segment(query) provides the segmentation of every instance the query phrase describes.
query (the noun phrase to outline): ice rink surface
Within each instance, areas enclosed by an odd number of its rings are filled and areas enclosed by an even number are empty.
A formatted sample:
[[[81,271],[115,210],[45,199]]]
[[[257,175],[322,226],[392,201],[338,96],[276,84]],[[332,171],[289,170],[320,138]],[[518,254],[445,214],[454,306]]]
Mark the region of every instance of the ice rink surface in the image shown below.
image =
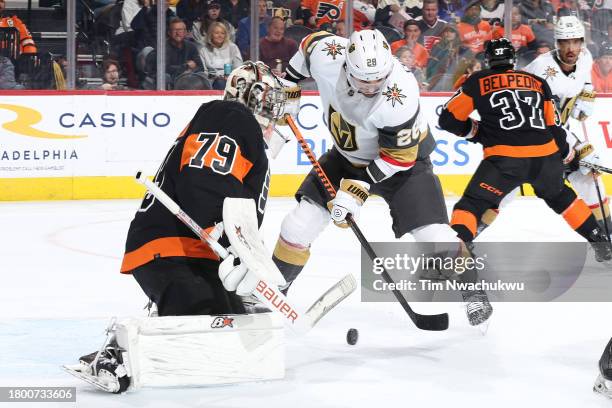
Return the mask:
[[[76,386],[78,407],[200,407],[204,408],[297,407],[382,407],[539,407],[610,407],[612,401],[591,392],[601,351],[612,334],[612,303],[497,303],[486,336],[469,326],[460,304],[416,304],[415,309],[421,312],[450,312],[451,326],[445,333],[417,331],[397,303],[361,303],[357,292],[324,318],[305,338],[287,334],[287,374],[283,381],[186,389],[145,389],[120,395],[105,394],[61,371],[60,364],[77,362],[78,357],[98,349],[104,338],[104,329],[110,317],[142,316],[146,298],[132,277],[118,274],[127,228],[139,202],[134,200],[90,201],[0,203],[0,258],[2,263],[0,289],[0,386]],[[303,308],[348,272],[359,278],[360,246],[351,232],[330,226],[313,246],[311,260],[289,294]],[[479,239],[490,241],[577,241],[581,239],[537,199],[524,198],[514,201]],[[393,241],[387,208],[382,200],[372,199],[365,205],[358,223],[369,241]],[[276,241],[282,218],[295,204],[288,199],[270,199],[263,229],[267,246],[271,249]],[[359,328],[360,338],[357,346],[346,345],[345,334],[350,327]],[[71,403],[43,403],[40,407],[67,407]],[[17,407],[36,406],[18,402]]]

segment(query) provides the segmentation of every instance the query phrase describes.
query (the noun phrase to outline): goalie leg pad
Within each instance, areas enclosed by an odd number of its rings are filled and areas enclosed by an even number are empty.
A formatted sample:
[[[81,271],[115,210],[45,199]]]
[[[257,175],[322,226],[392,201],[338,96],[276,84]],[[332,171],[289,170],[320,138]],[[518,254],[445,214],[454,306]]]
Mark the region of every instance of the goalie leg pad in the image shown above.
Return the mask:
[[[261,313],[252,315],[190,316],[173,316],[153,318],[125,319],[116,324],[116,337],[118,345],[125,350],[132,381],[132,388],[149,387],[174,387],[199,386],[267,380],[282,379],[285,374],[284,354],[285,342],[282,316],[274,313]]]

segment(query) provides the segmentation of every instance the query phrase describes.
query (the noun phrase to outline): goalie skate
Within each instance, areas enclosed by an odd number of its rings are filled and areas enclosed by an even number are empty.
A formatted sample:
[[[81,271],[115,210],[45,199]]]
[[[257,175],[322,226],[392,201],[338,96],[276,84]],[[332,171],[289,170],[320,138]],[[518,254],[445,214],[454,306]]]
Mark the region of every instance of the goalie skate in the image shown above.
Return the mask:
[[[106,392],[113,393],[121,393],[127,390],[130,384],[130,378],[128,375],[128,371],[123,363],[123,354],[124,350],[119,347],[115,341],[113,328],[115,320],[113,318],[107,330],[107,337],[101,349],[97,351],[81,357],[78,364],[70,365],[62,365],[63,369],[70,374]]]

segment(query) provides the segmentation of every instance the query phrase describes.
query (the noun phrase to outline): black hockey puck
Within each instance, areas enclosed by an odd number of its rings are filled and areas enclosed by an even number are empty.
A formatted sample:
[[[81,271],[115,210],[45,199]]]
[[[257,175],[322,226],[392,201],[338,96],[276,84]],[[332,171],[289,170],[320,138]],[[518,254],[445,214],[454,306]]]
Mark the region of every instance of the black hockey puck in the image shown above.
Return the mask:
[[[348,344],[350,345],[354,345],[356,344],[358,340],[359,334],[358,330],[354,328],[352,328],[347,331],[346,339]]]

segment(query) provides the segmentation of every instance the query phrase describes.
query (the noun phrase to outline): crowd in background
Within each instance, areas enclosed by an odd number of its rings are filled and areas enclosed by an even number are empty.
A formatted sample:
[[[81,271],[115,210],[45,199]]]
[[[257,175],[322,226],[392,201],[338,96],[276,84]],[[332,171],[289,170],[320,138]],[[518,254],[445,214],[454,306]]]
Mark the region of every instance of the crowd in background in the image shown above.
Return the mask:
[[[244,0],[86,0],[91,2],[94,23],[103,21],[108,28],[104,43],[109,45],[99,65],[98,83],[79,82],[79,86],[90,89],[156,89],[156,45],[157,7],[164,7],[167,27],[165,76],[168,89],[223,89],[229,72],[250,57],[250,1]],[[449,91],[457,88],[470,73],[482,68],[483,48],[486,41],[504,35],[504,2],[496,0],[353,0],[353,30],[376,27],[384,34],[397,58],[415,74],[423,91]],[[585,46],[594,56],[593,79],[597,92],[612,92],[612,0],[516,0],[511,10],[512,40],[518,54],[518,68],[523,67],[539,55],[554,49],[553,27],[557,16],[577,14],[586,27]],[[346,37],[346,0],[303,0],[269,1],[259,0],[259,58],[281,74],[302,38],[312,32],[324,30]],[[27,28],[18,18],[4,15],[5,1],[0,0],[0,27],[8,26],[7,17],[19,30],[21,42],[16,54],[37,51]],[[16,57],[5,50],[0,59],[0,88],[6,89],[20,86],[11,75],[11,63]],[[53,61],[56,76],[61,75],[62,65],[57,59]]]

